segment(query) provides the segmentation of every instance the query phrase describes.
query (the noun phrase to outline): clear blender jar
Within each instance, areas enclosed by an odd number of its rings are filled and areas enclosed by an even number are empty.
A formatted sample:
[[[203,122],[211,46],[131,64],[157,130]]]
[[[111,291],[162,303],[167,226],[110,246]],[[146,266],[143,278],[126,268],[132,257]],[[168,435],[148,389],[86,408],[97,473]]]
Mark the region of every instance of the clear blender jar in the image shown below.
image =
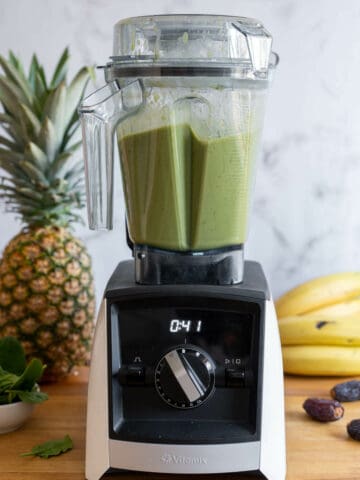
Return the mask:
[[[229,284],[241,282],[243,273],[243,246],[247,236],[249,211],[256,159],[260,145],[266,95],[273,70],[277,63],[277,56],[271,50],[272,38],[259,21],[242,17],[195,15],[166,15],[132,18],[116,23],[114,33],[114,54],[105,68],[106,85],[86,99],[80,108],[83,131],[90,229],[112,228],[113,204],[113,145],[115,136],[119,147],[129,242],[133,249],[137,282],[146,284],[179,283]]]

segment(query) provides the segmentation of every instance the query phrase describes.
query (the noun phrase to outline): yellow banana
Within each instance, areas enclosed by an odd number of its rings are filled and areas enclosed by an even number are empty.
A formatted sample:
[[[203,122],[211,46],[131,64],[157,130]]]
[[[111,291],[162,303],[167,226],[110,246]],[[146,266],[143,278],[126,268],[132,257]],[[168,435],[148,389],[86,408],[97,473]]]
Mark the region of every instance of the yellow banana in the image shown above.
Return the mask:
[[[360,375],[360,347],[330,346],[283,346],[283,352],[284,372],[292,374],[314,376],[320,375],[327,376],[351,376]]]
[[[360,297],[356,297],[356,298],[345,301],[335,304],[323,307],[312,311],[311,314],[325,316],[334,318],[343,317],[355,314],[359,314],[359,321],[360,319]],[[306,315],[305,313],[301,315]]]
[[[323,307],[339,303],[351,298],[360,296],[360,272],[345,272],[316,278],[296,287],[283,295],[275,303],[277,314],[279,318],[307,313]]]
[[[279,328],[282,345],[337,345],[360,346],[360,313],[346,317],[326,316],[315,314],[304,315],[284,318],[279,322]]]

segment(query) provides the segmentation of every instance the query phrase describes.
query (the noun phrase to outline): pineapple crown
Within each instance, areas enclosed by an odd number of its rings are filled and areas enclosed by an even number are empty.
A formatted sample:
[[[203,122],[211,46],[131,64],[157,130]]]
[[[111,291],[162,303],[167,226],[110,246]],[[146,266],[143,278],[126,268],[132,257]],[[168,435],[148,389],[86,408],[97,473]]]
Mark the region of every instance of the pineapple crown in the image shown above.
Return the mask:
[[[78,105],[82,98],[92,70],[86,67],[80,69],[68,86],[66,82],[69,54],[67,47],[61,56],[49,83],[46,78],[43,66],[39,64],[37,56],[33,55],[27,76],[20,61],[11,51],[8,60],[0,55],[0,63],[3,73],[0,77],[0,103],[4,109],[0,114],[0,124],[3,128],[4,136],[0,135],[0,167],[5,172],[5,176],[0,176],[0,198],[5,204],[6,210],[19,214],[23,222],[30,226],[67,226],[72,222],[80,220],[79,209],[84,206],[85,190],[83,175],[84,170],[82,161],[74,161],[73,154],[81,144],[76,135],[79,128]]]

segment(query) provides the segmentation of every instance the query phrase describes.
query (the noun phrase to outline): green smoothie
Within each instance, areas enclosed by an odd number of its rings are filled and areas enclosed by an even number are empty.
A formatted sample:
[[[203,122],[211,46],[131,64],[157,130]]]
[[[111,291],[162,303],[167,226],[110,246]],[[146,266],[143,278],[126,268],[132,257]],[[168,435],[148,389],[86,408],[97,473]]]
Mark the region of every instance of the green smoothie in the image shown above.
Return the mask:
[[[130,236],[135,243],[179,251],[194,250],[199,251],[244,243],[246,235],[249,198],[254,158],[254,137],[250,135],[238,135],[216,138],[201,138],[186,124],[167,126],[121,137],[121,130],[117,131]]]

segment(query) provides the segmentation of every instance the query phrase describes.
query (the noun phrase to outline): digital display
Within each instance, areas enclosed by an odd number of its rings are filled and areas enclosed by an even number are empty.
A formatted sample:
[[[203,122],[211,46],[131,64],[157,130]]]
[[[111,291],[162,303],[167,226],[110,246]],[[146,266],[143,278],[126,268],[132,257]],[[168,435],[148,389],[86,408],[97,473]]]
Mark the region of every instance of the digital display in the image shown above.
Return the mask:
[[[171,333],[186,332],[201,332],[202,325],[202,321],[200,320],[188,320],[172,319],[170,323],[169,330]]]
[[[207,352],[217,364],[224,366],[226,361],[230,366],[241,359],[242,364],[247,362],[254,346],[255,333],[260,317],[258,304],[252,303],[227,300],[182,298],[177,300],[171,298],[163,299],[146,299],[142,300],[123,302],[117,306],[114,314],[118,321],[119,330],[118,334],[121,345],[121,363],[126,364],[138,362],[155,366],[161,357],[173,346],[187,344],[192,344],[201,348]]]

